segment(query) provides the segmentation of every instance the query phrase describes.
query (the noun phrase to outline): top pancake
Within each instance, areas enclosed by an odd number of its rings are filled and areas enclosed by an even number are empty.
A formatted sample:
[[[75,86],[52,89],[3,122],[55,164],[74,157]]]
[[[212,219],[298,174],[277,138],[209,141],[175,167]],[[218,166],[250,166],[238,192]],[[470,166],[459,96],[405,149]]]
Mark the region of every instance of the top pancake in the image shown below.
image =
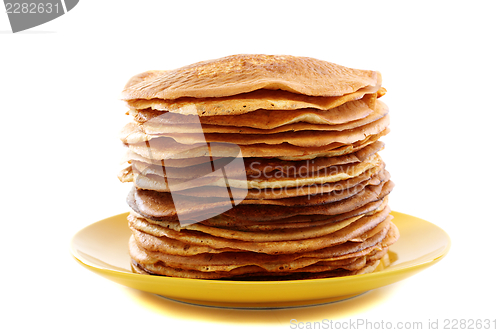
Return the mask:
[[[380,74],[376,71],[352,69],[324,61],[305,57],[262,55],[234,55],[218,59],[200,62],[174,70],[158,72],[154,71],[139,74],[140,78],[134,77],[129,82],[142,81],[127,87],[122,94],[124,100],[145,99],[174,99],[185,97],[205,98],[231,96],[263,89],[274,90],[281,90],[311,96],[341,96],[353,93],[366,87],[376,87],[380,81]]]

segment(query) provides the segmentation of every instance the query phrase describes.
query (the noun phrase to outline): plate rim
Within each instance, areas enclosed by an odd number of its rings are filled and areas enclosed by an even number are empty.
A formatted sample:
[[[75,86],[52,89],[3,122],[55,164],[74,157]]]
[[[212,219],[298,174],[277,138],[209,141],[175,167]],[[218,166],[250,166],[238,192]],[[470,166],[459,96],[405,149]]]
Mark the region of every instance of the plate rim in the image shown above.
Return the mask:
[[[410,258],[392,267],[366,274],[316,279],[277,281],[241,281],[196,279],[138,274],[131,271],[124,271],[100,266],[80,256],[75,240],[90,229],[101,223],[120,223],[120,220],[126,220],[127,212],[112,216],[93,223],[79,230],[71,239],[70,248],[71,255],[76,261],[87,269],[112,281],[131,288],[159,295],[166,298],[196,305],[237,309],[289,308],[300,306],[307,306],[324,304],[351,298],[356,295],[403,280],[433,265],[443,259],[451,249],[451,240],[448,234],[440,227],[430,222],[414,216],[392,210],[394,217],[393,221],[398,225],[398,216],[410,228],[420,222],[426,223],[424,228],[429,228],[438,233],[439,245],[423,254]],[[122,263],[117,268],[125,270]],[[396,255],[403,252],[395,251]],[[228,293],[221,292],[229,289]]]

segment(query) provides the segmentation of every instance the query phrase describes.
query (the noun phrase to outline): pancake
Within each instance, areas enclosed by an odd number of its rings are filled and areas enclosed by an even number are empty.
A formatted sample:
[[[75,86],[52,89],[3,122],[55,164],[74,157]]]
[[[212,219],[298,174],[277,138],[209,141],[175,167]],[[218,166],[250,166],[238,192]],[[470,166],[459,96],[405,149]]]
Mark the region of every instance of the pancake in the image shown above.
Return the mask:
[[[244,267],[246,268],[245,273],[262,272],[281,272],[288,271],[299,272],[324,271],[339,268],[353,270],[362,268],[366,262],[366,256],[360,256],[357,258],[351,258],[325,261],[318,258],[305,257],[289,261],[277,261],[276,259],[267,261],[253,254],[245,256],[250,253],[233,252],[209,255],[203,254],[187,257],[170,255],[158,252],[145,251],[135,244],[131,244],[131,252],[134,252],[134,259],[142,264],[148,263],[153,264],[160,262],[171,267],[186,270],[193,270],[207,272],[225,272]]]
[[[254,205],[240,204],[231,208],[231,201],[226,198],[210,198],[184,197],[180,195],[176,195],[175,206],[170,192],[161,192],[132,188],[127,199],[128,204],[134,211],[147,218],[158,220],[177,221],[177,215],[181,215],[186,219],[189,217],[195,218],[207,212],[217,210],[228,205],[231,209],[223,212],[222,214],[231,217],[245,216],[245,220],[266,221],[281,219],[298,215],[309,215],[313,214],[332,215],[342,214],[358,208],[370,202],[376,201],[386,196],[393,189],[393,184],[390,180],[378,185],[371,185],[367,186],[360,192],[346,199],[325,204],[310,206],[300,206]]]
[[[364,88],[373,88],[377,91],[381,82],[380,73],[374,71],[353,69],[313,58],[288,56],[258,55],[236,55],[217,59],[200,62],[174,70],[164,71],[156,75],[142,75],[142,81],[126,88],[122,94],[122,98],[127,101],[137,99],[156,99],[171,100],[183,97],[192,97],[199,98],[232,96],[261,89],[289,91],[293,93],[311,96],[345,96]]]
[[[320,226],[289,229],[286,230],[278,229],[271,231],[262,232],[258,231],[242,231],[231,229],[227,229],[216,227],[212,227],[197,223],[182,227],[178,222],[158,221],[145,219],[150,223],[166,228],[180,232],[180,231],[191,230],[202,232],[206,234],[227,239],[235,239],[250,242],[270,242],[300,240],[327,235],[344,228],[362,217],[362,215],[343,220],[341,222],[325,224]],[[139,217],[136,213],[135,217]]]
[[[370,202],[376,201],[386,196],[394,187],[394,183],[390,180],[375,186],[371,185],[365,187],[362,191],[355,195],[346,199],[328,204],[313,206],[289,207],[284,206],[262,205],[257,207],[253,205],[247,205],[241,204],[222,214],[236,219],[239,216],[245,216],[245,219],[257,221],[268,221],[287,218],[298,215],[309,215],[313,214],[330,215],[342,214],[358,208]]]
[[[365,253],[370,251],[360,251],[337,257],[330,257],[324,258],[324,251],[314,251],[298,254],[293,254],[271,255],[262,253],[240,252],[234,252],[230,251],[226,252],[210,254],[204,253],[188,256],[167,254],[159,251],[152,251],[145,249],[141,246],[143,240],[139,234],[138,242],[134,236],[130,245],[138,248],[133,250],[146,252],[147,256],[140,258],[136,255],[134,259],[142,263],[155,263],[160,261],[167,264],[171,267],[204,271],[227,271],[244,266],[257,266],[263,268],[267,271],[297,270],[313,264],[321,264],[317,266],[327,267],[349,265],[361,258],[365,257]],[[366,238],[363,242],[353,242],[349,241],[350,244],[361,243],[361,248],[367,249],[377,244],[373,239],[382,239],[386,237],[391,226],[390,221],[386,220],[365,234]],[[316,272],[318,267],[314,267]]]
[[[203,232],[210,235],[230,239],[237,239],[245,241],[257,241],[261,240],[276,241],[305,239],[325,235],[336,231],[365,216],[369,216],[383,211],[387,206],[387,197],[382,200],[380,200],[377,205],[364,210],[350,216],[346,215],[337,215],[329,219],[314,222],[292,223],[287,226],[282,223],[271,222],[266,224],[260,224],[267,222],[239,221],[235,224],[229,225],[225,225],[220,223],[212,224],[206,223],[213,219],[209,219],[200,223],[183,226],[176,222],[145,219],[148,223],[157,225],[177,231],[188,230],[193,230]],[[131,212],[130,214],[136,217],[143,217],[137,213]],[[253,228],[240,228],[243,226],[250,226]],[[293,228],[289,226],[293,224]]]
[[[183,270],[179,268],[173,268],[159,264],[140,264],[132,259],[132,267],[133,271],[140,274],[169,276],[186,278],[209,279],[226,279],[243,281],[260,280],[270,281],[271,280],[286,280],[290,279],[299,280],[314,278],[337,277],[349,275],[362,274],[366,272],[365,268],[352,272],[340,269],[328,271],[326,274],[316,273],[288,273],[290,274],[263,272],[265,270],[247,266],[235,269],[230,272],[203,272],[191,270]],[[369,272],[373,271],[378,263],[378,261],[374,262],[370,262],[365,267],[373,268]],[[259,273],[255,273],[256,269]]]
[[[367,272],[361,270],[372,270],[376,266],[375,262],[381,258],[387,253],[387,249],[397,238],[397,230],[393,224],[389,222],[386,227],[362,243],[347,242],[340,245],[304,254],[276,255],[241,253],[225,253],[214,255],[220,257],[214,260],[213,255],[209,257],[210,264],[206,266],[207,259],[205,254],[188,257],[179,257],[145,250],[136,244],[133,236],[130,242],[130,250],[133,261],[133,266],[139,268],[138,272],[145,274],[158,274],[170,276],[209,279],[226,277],[240,279],[260,275],[260,279],[267,279],[271,276],[288,276],[293,279],[297,279],[297,273],[313,273],[324,272],[329,275],[335,275],[340,274],[339,269],[353,271],[349,274],[361,274]]]
[[[284,261],[291,261],[304,257],[317,258],[326,261],[341,260],[355,257],[369,253],[386,235],[387,221],[384,220],[384,223],[380,223],[375,227],[364,233],[362,237],[363,241],[347,241],[338,245],[326,247],[321,249],[302,253],[272,254],[251,252],[247,252],[229,247],[225,247],[217,249],[192,243],[188,243],[166,236],[161,237],[144,232],[133,227],[131,229],[133,233],[134,243],[139,246],[143,250],[187,257],[191,257],[209,253],[205,250],[209,248],[212,253],[223,254],[222,258],[233,258],[234,255],[247,259],[267,261],[275,260]],[[224,243],[229,246],[234,242],[230,240],[223,241],[223,238],[205,235],[207,239],[211,239],[215,242]],[[178,249],[167,245],[173,242],[176,242],[184,247],[187,252],[183,252]],[[239,246],[236,240],[234,247]],[[190,237],[184,237],[188,242]],[[148,258],[153,262],[152,258]]]
[[[342,131],[294,131],[264,135],[258,134],[222,133],[177,133],[145,134],[137,124],[128,124],[122,132],[121,139],[125,144],[135,144],[149,141],[158,138],[168,137],[174,139],[175,142],[187,145],[211,142],[225,142],[240,145],[248,145],[259,144],[276,145],[284,143],[288,143],[295,146],[306,147],[316,147],[325,146],[334,143],[338,143],[349,144],[364,139],[368,136],[377,134],[383,131],[389,124],[389,114],[377,120],[362,126],[348,130]]]
[[[378,140],[381,136],[386,135],[389,131],[388,127],[384,130],[376,135],[371,135],[362,140],[350,144],[334,143],[325,146],[317,147],[299,147],[286,143],[273,145],[263,144],[255,144],[238,146],[234,144],[222,143],[214,143],[210,144],[210,151],[206,143],[201,143],[188,145],[180,144],[171,138],[154,138],[146,143],[128,144],[127,147],[133,152],[145,158],[152,160],[177,159],[184,159],[198,157],[211,156],[216,158],[237,156],[241,153],[241,157],[268,157],[277,158],[285,160],[301,160],[312,159],[318,157],[328,157],[345,155],[357,151]]]
[[[380,151],[384,148],[384,143],[380,141],[375,141],[352,153],[339,156],[323,157],[297,162],[288,161],[275,158],[244,158],[244,162],[247,175],[255,175],[264,173],[268,174],[277,170],[288,176],[299,174],[301,175],[316,171],[334,165],[338,165],[361,162],[370,156]],[[196,173],[200,170],[206,170],[205,164],[211,163],[210,160],[214,161],[214,167],[217,168],[221,165],[227,165],[233,158],[214,157],[208,158],[205,156],[197,158],[185,159],[153,160],[143,157],[128,150],[122,161],[127,162],[134,168],[143,174],[150,174],[163,175],[166,167],[166,173],[170,175],[175,175],[175,178],[183,178],[174,174],[177,173]],[[229,176],[235,171],[226,167],[226,172]],[[179,168],[177,172],[175,168]]]
[[[246,119],[245,115],[263,110],[277,112],[285,110],[290,111],[304,109],[323,111],[331,110],[354,101],[362,100],[371,108],[384,89],[378,86],[365,88],[345,96],[325,97],[316,97],[296,94],[279,90],[267,90],[263,89],[241,94],[219,98],[181,98],[173,100],[154,99],[142,99],[128,100],[131,112],[137,122],[143,123],[142,116],[150,117],[166,112],[181,116],[199,116],[201,120],[211,122],[212,116],[217,121],[223,120],[223,117],[240,116]],[[343,112],[343,117],[336,119],[356,119],[354,114],[349,116],[347,112]],[[183,119],[173,115],[171,119]],[[137,112],[142,113],[136,118]],[[371,110],[365,110],[365,115]],[[234,126],[242,126],[240,123]]]
[[[364,216],[338,230],[330,234],[314,238],[295,240],[253,242],[222,238],[202,233],[196,231],[184,230],[180,232],[167,228],[152,224],[146,220],[135,215],[129,215],[129,227],[157,237],[169,237],[189,244],[200,245],[206,245],[215,249],[228,248],[237,249],[243,251],[272,254],[300,253],[317,250],[336,245],[341,244],[362,235],[387,219],[391,219],[389,206],[382,211],[368,216]]]
[[[234,230],[249,231],[264,231],[290,229],[311,227],[320,226],[331,223],[340,221],[365,214],[369,215],[377,211],[384,209],[387,206],[388,198],[387,196],[382,199],[369,203],[359,208],[344,214],[340,214],[329,217],[318,215],[307,216],[307,219],[298,220],[289,218],[280,220],[266,221],[258,221],[236,220],[220,215],[200,222],[200,224],[211,226],[226,228]]]
[[[201,164],[205,163],[210,160],[214,161],[223,157],[203,156],[191,158],[179,159],[172,159],[156,160],[147,158],[137,154],[128,149],[122,158],[122,163],[129,163],[132,161],[140,161],[149,164],[153,165],[157,165],[167,167],[173,167],[182,168]]]
[[[243,188],[231,187],[231,194],[233,198],[245,198],[251,200],[255,200],[266,199],[270,200],[302,196],[310,196],[327,193],[335,191],[340,192],[356,186],[362,183],[366,183],[370,185],[375,185],[390,178],[390,174],[385,170],[383,164],[378,164],[359,174],[343,180],[332,182],[316,183],[309,185],[302,185],[295,187],[291,186],[285,187],[279,187],[278,183],[274,183],[272,187],[250,188]],[[181,195],[199,197],[227,197],[227,185],[235,185],[232,180],[228,180],[226,186],[216,183],[224,177],[221,172],[218,179],[212,173],[212,177],[206,176],[197,178],[194,183],[194,187],[187,188],[194,182],[189,181],[187,185],[182,185],[185,183],[174,184],[176,193]],[[166,178],[145,176],[147,182],[146,185],[138,183],[134,184],[139,188],[166,192],[170,191]],[[131,169],[125,169],[118,177],[124,182],[134,182],[134,176]]]
[[[127,112],[133,116],[135,122],[142,125],[147,124],[167,126],[178,125],[190,125],[200,123],[207,126],[212,125],[221,126],[244,127],[249,127],[259,129],[272,129],[296,123],[304,123],[320,125],[328,125],[335,126],[359,121],[371,115],[376,108],[375,100],[372,95],[358,100],[351,101],[333,107],[333,104],[327,105],[332,108],[322,110],[314,108],[309,105],[303,105],[294,109],[270,109],[262,107],[257,109],[250,113],[235,115],[213,116],[207,117],[196,115],[187,115],[150,109],[131,109]],[[219,100],[216,105],[221,103]],[[200,103],[196,101],[193,103]]]
[[[149,71],[133,76],[126,85],[122,94],[129,108],[127,113],[133,120],[121,130],[120,139],[128,149],[122,161],[128,165],[117,176],[122,181],[134,184],[126,199],[131,209],[128,220],[132,235],[128,244],[132,270],[137,273],[186,278],[246,281],[281,281],[338,277],[370,273],[375,270],[381,260],[386,260],[388,249],[400,237],[392,219],[388,202],[394,184],[379,153],[385,146],[379,139],[389,133],[389,108],[379,99],[387,92],[381,85],[381,74],[375,71],[353,69],[311,58],[287,56],[237,55],[193,64],[175,70]]]
[[[130,181],[132,179],[137,188],[165,192],[179,191],[195,187],[206,186],[229,187],[239,189],[264,189],[266,188],[277,189],[318,185],[339,181],[355,177],[376,166],[381,166],[382,161],[378,154],[374,154],[361,162],[328,167],[302,176],[303,177],[286,176],[278,172],[270,175],[266,174],[246,176],[243,169],[239,175],[236,171],[230,175],[222,172],[211,172],[212,170],[202,173],[194,173],[178,174],[187,178],[173,178],[168,174],[162,175],[144,174],[132,168],[131,173],[133,177],[128,178],[128,173],[121,177],[124,181]]]
[[[242,198],[248,200],[272,200],[296,197],[305,196],[311,197],[315,195],[329,193],[334,191],[338,193],[356,186],[364,182],[368,185],[377,185],[381,182],[388,180],[391,174],[384,170],[382,164],[369,169],[357,176],[343,180],[334,182],[328,182],[320,184],[314,184],[309,186],[289,187],[281,188],[277,187],[267,188],[257,188],[245,189],[231,188],[231,196],[234,198]],[[207,185],[178,191],[176,193],[187,196],[202,197],[227,197],[227,188]],[[265,201],[260,202],[265,203]]]
[[[226,126],[217,124],[213,124],[215,116],[206,119],[200,119],[201,128],[195,118],[192,123],[181,123],[183,119],[179,119],[179,123],[170,123],[173,117],[170,112],[159,113],[149,120],[137,124],[142,132],[152,135],[166,133],[228,133],[251,134],[270,134],[293,131],[341,131],[351,129],[365,125],[384,117],[388,112],[388,108],[381,102],[377,102],[377,106],[374,111],[360,101],[350,102],[351,103],[359,103],[362,107],[353,112],[341,109],[350,104],[343,104],[337,109],[331,110],[342,114],[337,115],[335,112],[320,112],[308,109],[301,109],[293,112],[287,111],[275,111],[272,113],[267,110],[260,110],[250,114],[239,116],[220,116],[219,122],[225,123],[229,122],[227,118],[233,117],[235,123],[241,126]],[[370,112],[368,115],[356,120],[340,122],[339,118],[345,114],[352,116],[365,111]],[[162,122],[162,117],[169,118]]]

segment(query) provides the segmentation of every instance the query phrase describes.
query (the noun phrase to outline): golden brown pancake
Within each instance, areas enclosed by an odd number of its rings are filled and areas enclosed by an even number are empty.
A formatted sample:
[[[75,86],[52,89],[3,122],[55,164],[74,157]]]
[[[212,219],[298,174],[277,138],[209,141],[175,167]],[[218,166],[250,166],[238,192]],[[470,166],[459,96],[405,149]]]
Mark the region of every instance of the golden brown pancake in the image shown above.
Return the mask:
[[[268,135],[256,134],[224,133],[172,133],[150,134],[144,133],[138,125],[132,123],[127,125],[122,132],[121,140],[126,144],[135,144],[150,141],[157,138],[164,138],[168,137],[173,139],[178,143],[189,145],[210,142],[214,142],[231,143],[239,145],[250,145],[259,144],[276,145],[284,143],[288,143],[295,146],[306,147],[316,147],[325,146],[334,143],[350,144],[364,139],[368,136],[378,134],[388,127],[389,123],[389,114],[379,119],[368,124],[348,130],[340,131],[315,131],[309,130],[267,134]]]
[[[388,249],[400,236],[391,219],[388,197],[394,186],[378,152],[385,147],[380,138],[389,133],[388,107],[378,99],[387,92],[382,86],[379,72],[353,69],[311,58],[287,56],[237,55],[194,64],[173,70],[144,72],[131,78],[123,91],[123,98],[128,105],[132,122],[124,127],[119,137],[129,150],[123,160],[129,164],[119,174],[120,181],[134,183],[126,201],[132,209],[128,219],[132,236],[129,243],[132,270],[137,273],[187,278],[248,281],[328,278],[371,273],[387,255]]]
[[[359,208],[346,213],[332,216],[315,215],[303,216],[298,216],[279,220],[267,221],[259,221],[237,220],[221,215],[200,222],[200,224],[237,230],[246,231],[264,231],[290,229],[311,227],[320,226],[331,223],[340,221],[365,214],[370,215],[383,209],[387,206],[388,196],[387,196],[382,199],[369,203]],[[161,223],[161,221],[157,221],[154,223]],[[153,220],[147,220],[152,223]]]
[[[264,200],[272,200],[305,196],[311,197],[311,196],[333,192],[341,193],[361,184],[365,183],[368,185],[377,185],[381,182],[389,180],[390,174],[380,165],[367,170],[358,176],[339,181],[329,183],[315,184],[308,186],[277,188],[265,188],[245,189],[231,188],[231,194],[233,198],[243,198],[248,201],[253,200],[263,200],[262,203],[267,202]],[[198,197],[227,197],[227,188],[207,185],[178,191],[176,192],[182,195]]]
[[[204,254],[194,255],[189,257],[166,254],[162,252],[146,250],[135,242],[135,237],[131,238],[130,247],[134,265],[139,267],[139,273],[160,274],[170,276],[197,278],[214,278],[229,277],[239,279],[254,276],[268,277],[273,276],[288,276],[292,278],[297,278],[297,274],[304,273],[315,273],[322,272],[328,275],[338,275],[340,269],[354,271],[350,274],[361,274],[360,270],[373,270],[373,262],[380,259],[387,251],[387,247],[397,239],[397,230],[393,224],[389,222],[375,232],[363,242],[354,243],[350,242],[320,250],[298,254],[271,255],[242,252],[230,252],[210,255]]]
[[[268,174],[275,171],[279,171],[288,176],[308,174],[330,166],[361,162],[370,156],[380,151],[384,148],[384,143],[380,141],[375,141],[352,153],[338,156],[322,157],[309,160],[295,161],[290,161],[273,158],[245,158],[244,161],[247,175],[255,175],[264,173]],[[175,173],[177,167],[179,171],[184,170],[188,173],[195,173],[199,170],[205,170],[205,164],[210,163],[210,158],[204,157],[186,159],[152,160],[128,151],[124,157],[122,162],[128,162],[136,169],[144,174],[150,174],[163,175],[166,167],[166,173],[170,175]],[[212,158],[216,167],[219,165],[227,165],[234,158],[220,158]],[[235,172],[226,167],[226,173],[229,175]]]
[[[312,112],[316,110],[323,111],[332,110],[338,107],[361,99],[369,108],[373,108],[376,99],[380,97],[383,88],[377,90],[378,86],[364,88],[348,95],[331,97],[322,97],[301,95],[279,90],[267,90],[263,89],[241,94],[219,98],[182,98],[171,100],[155,99],[142,99],[128,100],[127,102],[130,107],[130,112],[136,121],[140,123],[165,112],[185,117],[181,117],[172,116],[171,121],[175,119],[186,119],[186,117],[199,116],[202,122],[206,121],[211,123],[211,117],[216,121],[221,121],[225,117],[238,116],[242,116],[238,119],[248,119],[245,115],[262,110],[278,112],[285,110],[289,112],[293,110],[308,109]],[[336,120],[346,119],[358,119],[355,112],[351,110],[354,114],[349,116],[349,112],[342,112],[343,116]],[[235,126],[244,126],[235,122]],[[370,111],[365,109],[366,116]],[[349,120],[344,120],[336,123],[346,122]]]
[[[320,185],[326,183],[330,183],[356,177],[368,170],[374,167],[381,167],[383,162],[378,154],[374,154],[361,162],[340,165],[336,165],[321,169],[311,173],[297,176],[287,176],[279,172],[275,172],[271,174],[264,173],[255,175],[245,175],[244,170],[238,175],[237,170],[233,173],[229,174],[225,174],[221,172],[215,173],[209,173],[210,169],[204,173],[200,169],[200,172],[189,173],[187,170],[185,174],[178,172],[178,176],[183,178],[175,178],[168,174],[162,175],[148,174],[132,168],[130,171],[126,170],[124,174],[119,175],[122,181],[133,181],[137,188],[165,192],[179,191],[195,187],[206,186],[208,185],[222,187],[230,186],[231,188],[242,189],[278,189]],[[133,177],[128,177],[130,173]]]
[[[217,59],[200,62],[177,69],[168,71],[162,71],[159,75],[141,74],[142,81],[126,88],[121,96],[126,100],[157,98],[167,100],[177,99],[183,97],[192,97],[199,98],[232,96],[261,89],[282,90],[309,96],[345,96],[367,87],[378,87],[380,83],[380,74],[374,71],[353,69],[313,58],[288,56],[258,55],[235,55]]]
[[[390,180],[375,186],[371,185],[365,187],[362,191],[355,195],[346,199],[328,204],[312,206],[290,207],[282,206],[264,205],[258,206],[241,204],[222,214],[228,216],[235,218],[239,216],[245,216],[245,219],[257,221],[268,221],[287,218],[298,215],[309,215],[313,214],[332,215],[342,214],[358,208],[370,202],[376,201],[386,196],[392,190],[395,185]]]
[[[269,134],[293,131],[341,131],[355,128],[368,124],[385,116],[389,110],[382,102],[377,102],[377,106],[374,111],[360,101],[354,101],[349,103],[359,103],[360,107],[355,109],[345,110],[346,107],[353,104],[344,104],[337,108],[329,111],[317,111],[309,109],[301,109],[293,111],[278,111],[260,110],[253,113],[239,116],[230,116],[208,117],[198,119],[187,116],[176,116],[170,112],[156,113],[152,119],[141,122],[135,122],[136,126],[139,126],[141,131],[147,134],[178,133],[228,133],[251,134]],[[356,115],[364,115],[359,119],[338,119],[341,118],[353,117]],[[178,119],[179,123],[171,123],[176,118],[189,118],[187,119]],[[213,124],[217,122],[232,124],[228,125]],[[184,124],[182,120],[190,121]],[[138,118],[139,113],[134,112]],[[233,118],[232,122],[227,118]],[[148,115],[153,116],[151,111]]]
[[[241,204],[221,214],[231,217],[245,216],[245,220],[264,221],[268,221],[282,219],[298,215],[309,215],[313,214],[332,215],[342,214],[358,208],[370,202],[379,200],[387,195],[393,188],[393,184],[390,180],[378,185],[368,185],[360,192],[346,199],[325,204],[309,206],[289,206],[267,205]],[[127,201],[134,211],[147,218],[159,220],[177,221],[177,213],[182,216],[195,218],[206,212],[217,210],[221,207],[231,206],[231,202],[226,198],[208,198],[186,197],[176,194],[176,198],[175,205],[170,192],[161,192],[146,190],[139,190],[134,187],[129,194]]]
[[[274,145],[262,144],[245,145],[239,146],[234,144],[222,143],[214,143],[210,144],[210,151],[207,144],[200,143],[188,145],[180,144],[170,138],[157,138],[150,140],[146,143],[131,144],[127,145],[131,151],[145,158],[152,160],[175,159],[183,159],[206,156],[221,157],[229,157],[238,156],[241,151],[241,157],[262,157],[277,158],[285,160],[304,160],[319,157],[327,157],[344,155],[355,152],[376,141],[382,136],[388,133],[390,129],[387,128],[376,135],[371,135],[362,140],[350,144],[334,143],[325,146],[317,147],[302,147],[291,145],[287,143]]]
[[[168,126],[171,125],[183,125],[196,124],[241,127],[250,127],[260,129],[271,129],[286,125],[302,122],[311,124],[326,125],[338,125],[345,124],[360,120],[372,114],[377,107],[376,99],[371,95],[366,95],[358,100],[349,101],[342,104],[332,104],[324,105],[324,109],[318,105],[310,104],[297,105],[294,101],[292,105],[296,108],[290,109],[276,108],[267,108],[262,105],[256,105],[254,110],[250,113],[249,112],[235,115],[207,116],[194,114],[181,114],[169,111],[149,109],[130,109],[128,113],[133,116],[135,122],[142,125],[146,123]],[[221,100],[214,101],[214,106],[220,106],[221,103],[229,105],[225,106],[232,109],[234,108],[233,101],[229,99]],[[196,100],[191,103],[197,105],[201,102]],[[248,106],[246,102],[242,107],[246,110]],[[273,92],[273,94],[286,94],[283,92]],[[230,97],[234,99],[241,95]],[[256,94],[260,92],[255,92],[249,94]],[[277,106],[273,102],[272,106]]]
[[[286,254],[299,253],[313,251],[344,243],[354,238],[361,237],[362,235],[387,219],[391,219],[389,206],[382,211],[372,215],[364,216],[338,230],[330,234],[314,238],[295,240],[253,242],[230,239],[214,236],[196,231],[187,230],[177,231],[154,224],[149,223],[148,221],[135,215],[129,215],[129,219],[130,227],[145,233],[158,237],[169,237],[189,244],[200,245],[206,245],[215,249],[230,248],[245,251],[272,254]]]
[[[182,168],[201,164],[206,163],[209,159],[215,160],[222,158],[220,157],[211,157],[203,156],[191,158],[180,159],[156,160],[147,158],[142,156],[135,153],[128,149],[122,159],[122,163],[133,161],[140,161],[144,162],[148,164],[169,167],[175,167]]]

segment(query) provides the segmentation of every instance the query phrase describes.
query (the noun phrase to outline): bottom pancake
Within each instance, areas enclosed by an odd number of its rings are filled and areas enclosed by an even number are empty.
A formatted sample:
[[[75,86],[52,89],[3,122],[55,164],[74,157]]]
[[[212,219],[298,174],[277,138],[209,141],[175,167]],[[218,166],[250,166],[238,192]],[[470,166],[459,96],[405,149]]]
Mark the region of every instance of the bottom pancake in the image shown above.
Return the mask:
[[[362,268],[355,270],[350,270],[343,268],[337,268],[330,270],[319,272],[297,272],[286,274],[267,274],[263,273],[251,274],[243,274],[230,277],[221,277],[216,279],[221,280],[246,281],[275,281],[298,280],[329,278],[353,275],[359,275],[373,272],[377,267],[383,258],[387,256],[387,250],[384,250],[377,254],[372,257],[380,257],[380,259],[369,259]],[[132,272],[147,275],[161,275],[148,270],[132,259],[131,263]],[[186,274],[182,274],[181,270],[177,269],[175,271],[180,275],[188,275]],[[198,279],[207,279],[207,277],[201,277]]]
[[[389,220],[382,224],[366,234],[366,238],[358,237],[341,244],[319,251],[315,251],[298,254],[278,255],[271,255],[240,250],[236,252],[232,249],[188,256],[168,255],[161,252],[144,249],[148,242],[143,243],[144,239],[136,242],[137,233],[131,237],[129,245],[133,268],[137,273],[186,278],[203,279],[261,280],[284,280],[320,278],[361,274],[373,271],[390,246],[398,239],[399,234],[396,226]]]

